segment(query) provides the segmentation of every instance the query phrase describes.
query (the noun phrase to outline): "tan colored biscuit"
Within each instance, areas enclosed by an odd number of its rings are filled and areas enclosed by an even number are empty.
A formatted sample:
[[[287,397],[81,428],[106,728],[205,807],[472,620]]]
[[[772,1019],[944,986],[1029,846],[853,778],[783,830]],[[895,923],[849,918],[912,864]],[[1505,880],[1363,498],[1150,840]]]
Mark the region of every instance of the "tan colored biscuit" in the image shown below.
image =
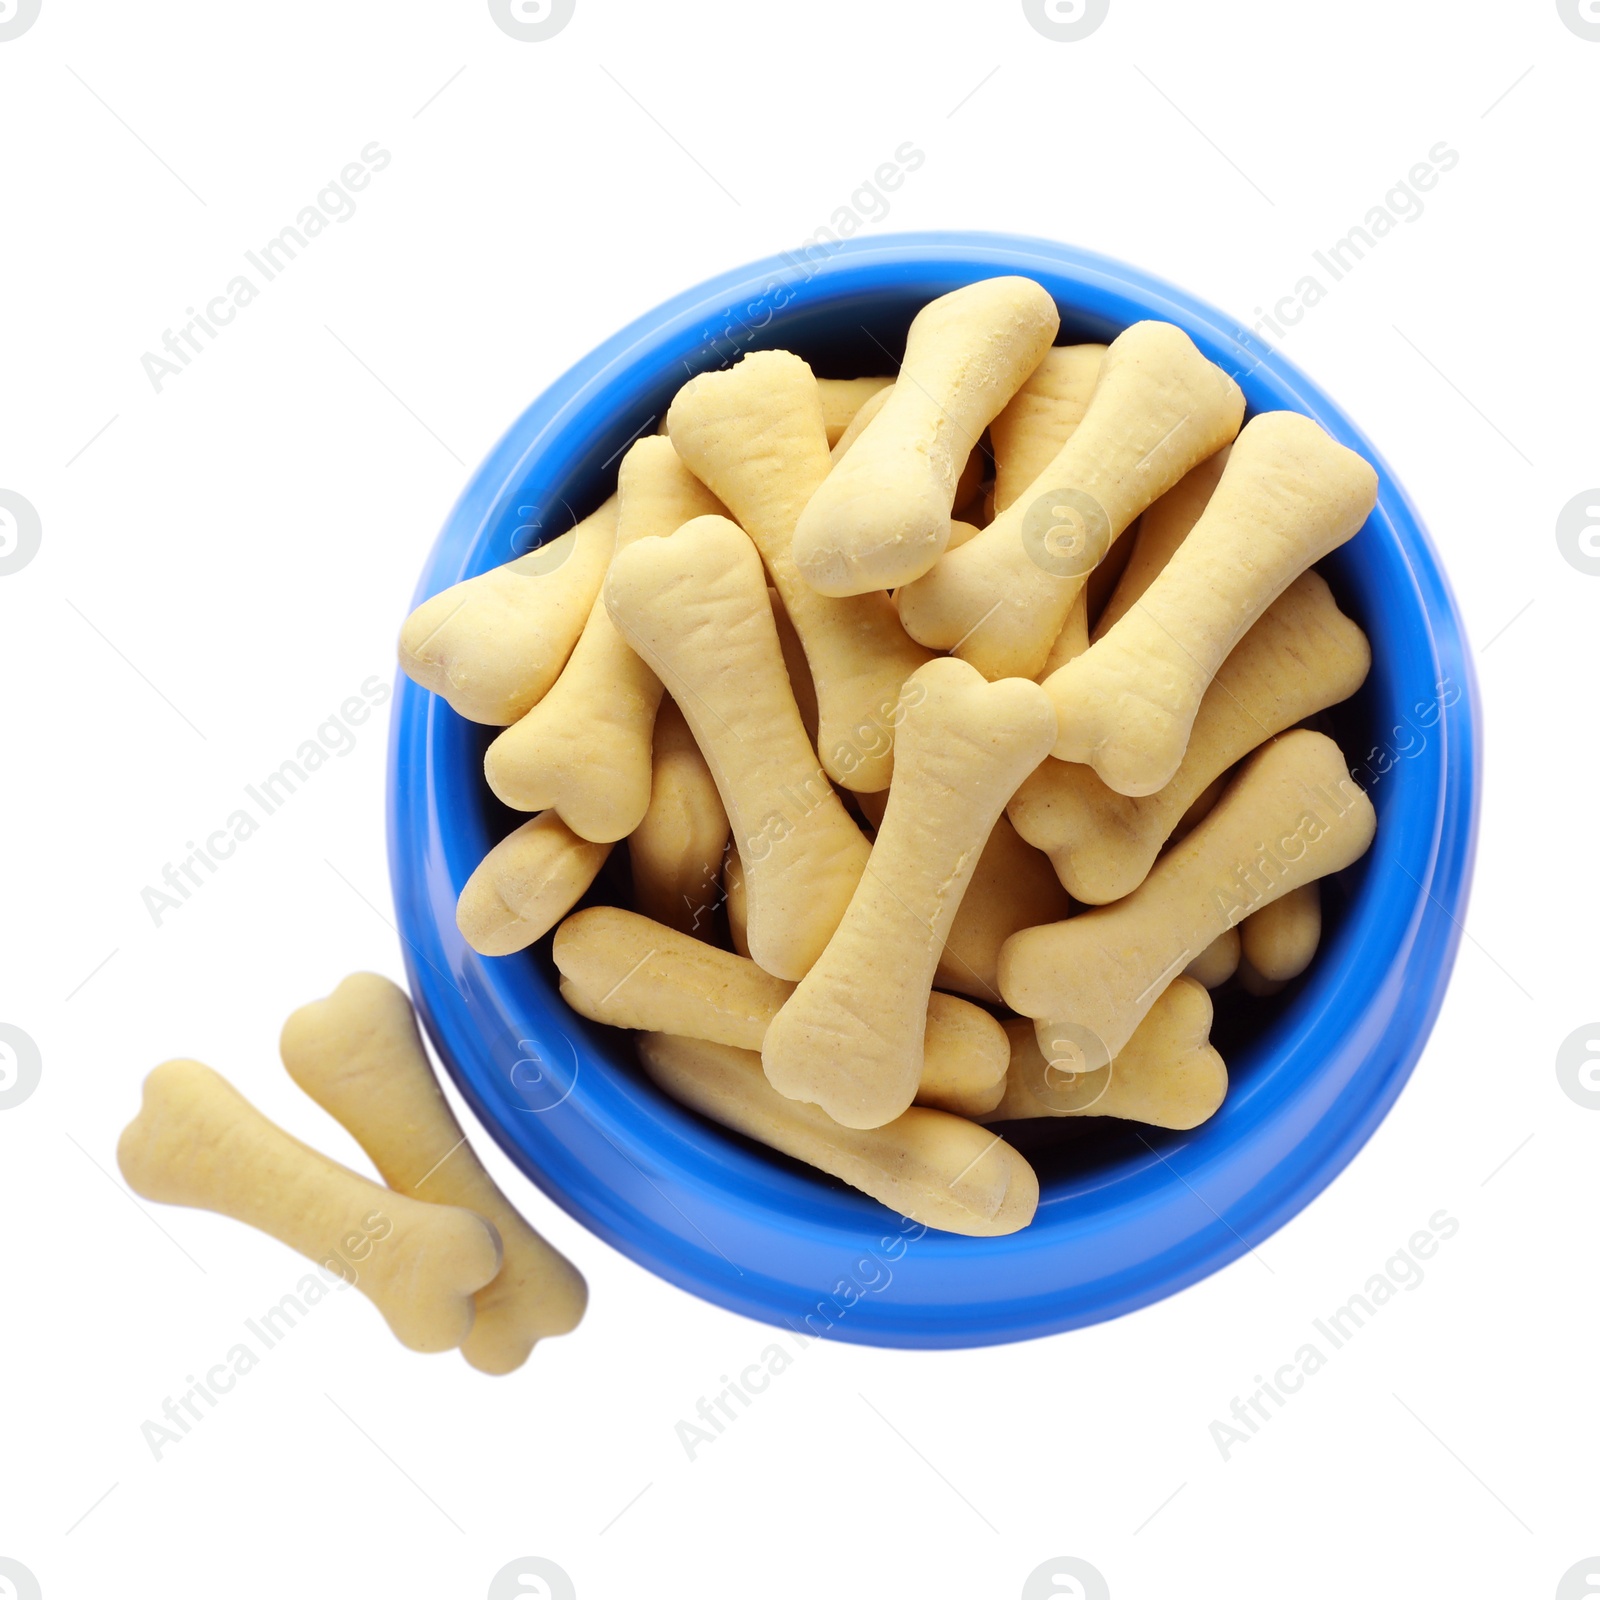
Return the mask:
[[[834,445],[852,426],[865,406],[872,402],[893,384],[893,378],[885,376],[847,379],[820,378],[816,380],[829,446]]]
[[[836,435],[829,431],[831,465],[837,465],[888,400],[892,383],[868,397],[842,432]]]
[[[769,585],[768,592],[787,675],[808,738],[815,749],[819,728],[819,713],[816,692],[801,640],[785,610],[777,590]]]
[[[946,547],[960,474],[988,424],[1014,394],[1047,351],[1060,322],[1053,300],[1041,286],[1022,277],[996,277],[968,285],[925,304],[911,323],[899,376],[887,400],[806,504],[794,530],[793,557],[803,578],[822,594],[842,597],[891,588],[918,578],[932,566]]]
[[[929,996],[923,1040],[923,1062],[914,1104],[974,1118],[994,1108],[1004,1091],[1009,1052],[1001,1025],[990,1013],[958,996],[934,990]]]
[[[1007,408],[1011,420],[997,419],[990,432],[996,437],[996,508],[1003,511],[1033,482],[1076,431],[1092,395],[1107,347],[1100,344],[1053,349]],[[1117,550],[1132,538],[1137,521],[1116,538],[1075,599],[1040,671],[1035,676],[1038,682],[1088,648],[1090,611],[1095,581]],[[1001,439],[1006,441],[1007,470],[1001,471]]]
[[[1038,1181],[1028,1163],[1005,1142],[976,1124],[941,1111],[915,1106],[885,1127],[863,1132],[837,1126],[820,1108],[784,1098],[769,1085],[755,1052],[662,1034],[647,1034],[640,1042],[640,1057],[649,1076],[666,1094],[719,1123],[843,1180],[907,1218],[948,1232],[992,1237],[1017,1231],[1032,1220],[1038,1201]]]
[[[995,822],[952,923],[933,980],[938,987],[999,1005],[1001,998],[998,985],[999,952],[1007,939],[1019,930],[1065,919],[1071,913],[1071,904],[1045,855],[1023,842],[1003,813]]]
[[[1003,512],[1044,472],[1081,423],[1096,384],[1108,346],[1099,343],[1050,348],[1021,387],[989,425],[996,468],[994,510]]]
[[[922,1072],[922,1039],[929,992],[953,919],[995,821],[1023,776],[1039,763],[1051,741],[1052,718],[1041,688],[1022,679],[988,683],[966,663],[942,658],[919,669],[903,690],[896,776],[868,866],[830,943],[768,1029],[761,1051],[768,1077],[781,1094],[821,1105],[836,1121],[851,1127],[877,1127],[899,1115],[913,1100]]]
[[[716,782],[744,867],[749,909],[748,936],[753,959],[776,976],[799,979],[809,970],[837,926],[866,863],[869,847],[830,785],[806,736],[782,659],[760,560],[750,538],[724,517],[701,517],[683,526],[670,538],[635,542],[614,560],[604,593],[613,619],[632,647],[652,666],[682,710]]]
[[[355,1138],[392,1189],[414,1200],[462,1208],[490,1221],[502,1241],[503,1257],[498,1275],[475,1293],[476,1316],[460,1348],[469,1364],[485,1373],[506,1374],[524,1364],[539,1339],[572,1331],[583,1317],[588,1289],[578,1270],[529,1226],[478,1162],[444,1096],[425,1055],[408,995],[385,978],[364,973],[346,978],[328,998],[300,1008],[285,1022],[279,1052],[292,1079]]]
[[[1243,920],[1239,927],[1243,955],[1256,975],[1268,982],[1283,984],[1301,975],[1314,959],[1321,937],[1321,905],[1319,884],[1315,880],[1288,893]]]
[[[398,652],[402,668],[417,684],[443,697],[463,718],[498,726],[513,724],[541,699],[555,683],[581,633],[611,557],[619,508],[615,495],[570,532],[490,571],[447,588],[412,611],[402,630]]]
[[[1088,620],[1088,592],[1085,586],[1072,602],[1061,630],[1051,647],[1044,664],[1036,678],[1041,683],[1053,672],[1088,649],[1090,642]]]
[[[888,596],[879,592],[835,600],[818,594],[800,576],[791,550],[799,513],[831,469],[816,382],[803,360],[784,352],[756,352],[725,371],[702,374],[680,389],[667,416],[673,443],[693,472],[720,498],[755,543],[803,645],[815,687],[819,714],[818,754],[829,777],[849,790],[868,791],[887,788],[892,771],[893,715],[901,685],[930,655],[907,638]]]
[[[1104,904],[1133,892],[1148,873],[1162,847],[1209,786],[1232,765],[1270,737],[1356,692],[1368,672],[1372,653],[1361,629],[1341,613],[1321,575],[1309,571],[1299,577],[1253,626],[1222,665],[1203,699],[1181,764],[1165,787],[1148,796],[1130,797],[1111,789],[1089,766],[1049,759],[1020,786],[1007,811],[1021,837],[1050,856],[1062,881],[1074,898],[1090,904]]]
[[[678,931],[704,940],[714,937],[719,871],[731,833],[715,780],[680,709],[669,697],[663,703],[655,724],[653,777],[650,801],[644,818],[627,840],[634,902],[641,913]]]
[[[796,986],[764,972],[750,960],[696,942],[630,911],[596,906],[572,916],[557,931],[554,952],[563,998],[579,1015],[613,1026],[703,1039],[758,1051],[771,1021]],[[1008,1051],[999,1024],[985,1011],[953,996],[933,993],[925,1014],[925,1060],[916,1102],[970,1116],[993,1107],[1003,1089]]]
[[[1220,934],[1186,966],[1185,975],[1200,983],[1208,991],[1218,988],[1236,973],[1240,964],[1241,946],[1239,933],[1236,928],[1229,928]]]
[[[934,976],[935,987],[997,1004],[1002,1003],[997,980],[998,952],[1011,933],[1063,919],[1071,914],[1071,902],[1059,882],[1048,858],[1022,841],[1003,813],[991,831],[952,923]],[[855,796],[869,824],[876,830],[882,824],[888,793]]]
[[[1162,989],[1225,930],[1292,889],[1349,865],[1369,847],[1377,824],[1371,802],[1350,778],[1338,746],[1320,734],[1295,729],[1253,754],[1207,819],[1162,858],[1137,890],[1125,898],[1053,925],[1019,932],[1001,949],[999,984],[1009,1006],[1025,1015],[1074,1026],[1101,1052],[1100,1066],[1120,1052]]]
[[[1208,815],[1220,798],[1232,776],[1233,769],[1229,768],[1212,781],[1188,807],[1169,837],[1169,842],[1176,842],[1184,837]]]
[[[1197,466],[1142,514],[1133,533],[1129,558],[1093,629],[1095,639],[1102,637],[1141,597],[1201,516],[1217,486],[1233,448],[1227,445]]]
[[[475,1295],[501,1271],[501,1247],[494,1226],[469,1210],[417,1201],[382,1188],[304,1145],[267,1119],[215,1071],[193,1060],[173,1060],[158,1066],[145,1080],[142,1109],[118,1141],[117,1162],[132,1190],[148,1200],[215,1211],[254,1227],[345,1278],[375,1304],[400,1342],[415,1351],[436,1352],[457,1347],[471,1334]]]
[[[1084,587],[1088,623],[1091,633],[1128,563],[1140,519],[1136,520],[1112,541],[1106,554],[1090,573]]]
[[[1005,1095],[995,1110],[983,1116],[984,1123],[1052,1116],[1105,1116],[1185,1131],[1207,1120],[1223,1103],[1228,1081],[1225,1063],[1208,1041],[1213,1009],[1207,991],[1191,979],[1180,977],[1168,985],[1117,1057],[1109,1065],[1084,1071],[1070,1049],[1052,1063],[1041,1050],[1034,1025],[1023,1017],[1005,1023],[1012,1052]]]
[[[564,999],[579,1015],[610,1026],[700,1038],[748,1049],[759,1049],[772,1018],[794,989],[794,984],[764,971],[751,960],[689,937],[633,912],[620,908],[595,906],[574,914],[558,928],[552,950]]]
[[[483,766],[489,787],[506,806],[527,811],[554,810],[575,833],[594,842],[611,843],[633,832],[644,815],[650,800],[653,728],[662,691],[660,682],[618,634],[597,591],[583,632],[558,680],[537,704],[489,745]],[[720,502],[687,470],[668,439],[649,436],[636,440],[622,460],[619,475],[616,550],[641,538],[666,536],[693,517],[721,512]]]
[[[490,850],[462,889],[457,908],[457,926],[470,947],[482,955],[501,956],[522,950],[546,934],[588,889],[610,853],[611,845],[593,843],[577,836],[553,813],[544,813],[519,827]]]
[[[1235,435],[1243,412],[1243,397],[1233,379],[1202,356],[1182,331],[1167,323],[1141,322],[1124,331],[1108,349],[1083,420],[1046,469],[974,539],[897,593],[897,606],[908,633],[924,645],[953,652],[991,678],[1038,675],[1084,581],[1114,540],[1141,511]]]
[[[958,479],[947,549],[957,547],[978,532],[977,528],[957,519],[960,510],[966,507],[980,491],[986,463],[981,446],[974,446]],[[835,468],[890,396],[887,388],[872,395],[830,449],[830,460]]]
[[[722,879],[730,939],[736,954],[749,959],[749,948],[747,934],[748,902],[743,871],[736,844],[730,838],[724,858]]]
[[[1315,422],[1294,412],[1259,414],[1244,428],[1203,514],[1134,607],[1077,659],[1053,674],[1046,685],[1062,723],[1054,754],[1060,760],[1091,764],[1109,786],[1127,795],[1150,795],[1168,783],[1182,761],[1199,705],[1215,673],[1244,634],[1297,576],[1358,532],[1376,502],[1377,475],[1367,461],[1330,438]]]

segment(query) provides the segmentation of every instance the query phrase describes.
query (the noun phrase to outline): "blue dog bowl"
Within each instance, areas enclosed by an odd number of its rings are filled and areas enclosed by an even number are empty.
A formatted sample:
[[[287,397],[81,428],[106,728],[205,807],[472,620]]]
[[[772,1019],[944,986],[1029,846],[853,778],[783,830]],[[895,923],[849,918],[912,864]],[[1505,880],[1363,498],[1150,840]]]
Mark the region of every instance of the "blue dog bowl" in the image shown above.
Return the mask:
[[[1363,860],[1325,885],[1325,941],[1309,973],[1275,1001],[1219,1007],[1216,1040],[1230,1066],[1231,1088],[1221,1112],[1195,1131],[1176,1133],[1093,1119],[1013,1125],[1009,1132],[1039,1170],[1043,1197],[1034,1224],[1007,1238],[975,1239],[924,1230],[850,1189],[687,1113],[656,1091],[634,1063],[630,1036],[577,1018],[560,999],[547,940],[512,958],[481,958],[463,943],[453,917],[459,890],[487,850],[522,819],[495,803],[481,777],[482,753],[492,735],[405,679],[398,685],[390,751],[389,841],[393,887],[413,994],[440,1056],[479,1118],[529,1177],[596,1234],[673,1284],[757,1319],[869,1344],[937,1349],[1019,1340],[1109,1319],[1184,1288],[1255,1246],[1308,1203],[1354,1156],[1401,1091],[1438,1012],[1460,937],[1476,834],[1480,729],[1472,671],[1451,590],[1415,511],[1374,448],[1321,390],[1244,328],[1179,290],[1120,263],[1051,241],[991,234],[932,233],[877,237],[745,266],[673,298],[606,341],[532,403],[474,476],[441,533],[416,590],[417,602],[563,531],[611,491],[624,447],[654,424],[685,379],[758,348],[793,349],[825,376],[892,371],[912,316],[926,301],[979,278],[1014,272],[1044,284],[1062,309],[1061,342],[1106,341],[1137,319],[1170,319],[1241,383],[1251,410],[1297,409],[1376,465],[1381,497],[1363,532],[1320,568],[1374,645],[1374,669],[1359,696],[1324,718],[1379,813],[1377,843]],[[591,897],[604,902],[625,894],[626,852],[619,846]]]

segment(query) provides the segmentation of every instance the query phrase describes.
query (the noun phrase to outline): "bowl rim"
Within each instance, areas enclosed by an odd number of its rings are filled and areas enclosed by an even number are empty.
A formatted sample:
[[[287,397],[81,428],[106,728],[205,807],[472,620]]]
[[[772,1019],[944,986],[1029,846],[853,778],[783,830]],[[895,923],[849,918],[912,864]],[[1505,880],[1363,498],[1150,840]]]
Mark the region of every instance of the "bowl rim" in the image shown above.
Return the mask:
[[[1274,1030],[1272,1068],[1209,1123],[1104,1178],[1051,1188],[1032,1227],[1002,1239],[974,1240],[920,1229],[858,1194],[827,1189],[665,1101],[639,1075],[610,1071],[620,1034],[584,1022],[539,990],[529,959],[477,957],[455,929],[454,898],[491,837],[471,820],[461,752],[476,734],[441,701],[398,674],[389,750],[390,874],[410,987],[436,1051],[480,1121],[528,1177],[593,1232],[668,1281],[746,1316],[867,1344],[952,1348],[1030,1338],[1108,1319],[1179,1291],[1255,1248],[1332,1181],[1372,1134],[1410,1076],[1440,1008],[1462,932],[1479,817],[1481,714],[1470,654],[1450,586],[1418,514],[1381,455],[1328,395],[1253,332],[1173,285],[1135,268],[1060,242],[992,232],[928,232],[852,239],[739,266],[668,299],[596,347],[530,404],[471,477],[424,565],[413,603],[504,559],[552,512],[551,485],[612,468],[631,437],[617,402],[729,360],[836,301],[910,294],[910,286],[1017,272],[1046,282],[1075,325],[1116,327],[1149,315],[1174,321],[1257,398],[1308,413],[1380,472],[1380,503],[1361,538],[1412,615],[1392,672],[1457,687],[1418,750],[1375,775],[1381,822],[1361,903]]]

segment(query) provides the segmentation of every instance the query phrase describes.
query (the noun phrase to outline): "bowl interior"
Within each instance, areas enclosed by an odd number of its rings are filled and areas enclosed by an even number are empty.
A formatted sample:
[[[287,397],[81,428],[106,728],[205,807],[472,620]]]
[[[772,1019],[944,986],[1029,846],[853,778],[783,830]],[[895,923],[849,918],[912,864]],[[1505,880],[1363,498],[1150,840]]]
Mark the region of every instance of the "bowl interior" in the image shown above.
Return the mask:
[[[821,263],[765,263],[685,297],[616,337],[514,427],[461,500],[419,589],[419,598],[559,534],[611,492],[626,444],[654,426],[685,378],[759,348],[793,349],[825,377],[894,372],[912,315],[931,298],[984,275],[1020,270],[1044,283],[1062,310],[1061,344],[1109,339],[1141,317],[1168,317],[1242,382],[1250,412],[1287,407],[1308,413],[1379,466],[1384,488],[1368,527],[1320,566],[1343,608],[1372,638],[1375,665],[1361,692],[1318,723],[1336,739],[1379,813],[1378,843],[1358,864],[1324,883],[1323,944],[1308,974],[1270,1001],[1219,991],[1214,1039],[1230,1067],[1230,1093],[1221,1111],[1197,1131],[1174,1133],[1092,1118],[1009,1125],[1005,1131],[1038,1168],[1043,1198],[1033,1227],[1004,1241],[929,1234],[916,1244],[918,1271],[905,1303],[888,1293],[844,1335],[900,1344],[1014,1337],[1113,1313],[1209,1271],[1296,1210],[1352,1154],[1398,1091],[1426,1031],[1455,943],[1448,929],[1427,945],[1432,991],[1418,1018],[1397,1022],[1439,852],[1451,761],[1464,761],[1470,726],[1467,666],[1435,636],[1450,599],[1408,506],[1370,446],[1315,386],[1236,327],[1170,287],[1061,246],[983,244],[840,253]],[[403,684],[394,761],[396,890],[420,1003],[445,1060],[496,1135],[551,1192],[597,1229],[672,1279],[761,1316],[793,1298],[780,1271],[770,1292],[748,1268],[778,1241],[804,1255],[817,1240],[848,1252],[894,1232],[897,1219],[856,1191],[705,1122],[661,1096],[637,1069],[630,1035],[579,1019],[560,1001],[547,938],[519,956],[487,961],[466,950],[444,912],[487,849],[526,818],[496,803],[481,778],[482,754],[493,734]],[[630,1179],[615,1196],[579,1198],[597,1131],[654,1188],[690,1198],[718,1223],[712,1249],[740,1283]],[[1037,1257],[1076,1249],[1098,1286],[1092,1306]],[[618,846],[585,903],[628,904],[626,850]],[[970,1300],[987,1286],[994,1310],[982,1329],[944,1302]],[[1197,1218],[1195,1196],[1209,1174],[1228,1191]],[[421,856],[406,843],[415,809],[428,842]],[[654,1219],[636,1229],[625,1214],[635,1202]],[[1138,1228],[1135,1262],[1116,1230]],[[1229,1208],[1253,1194],[1250,1215]]]

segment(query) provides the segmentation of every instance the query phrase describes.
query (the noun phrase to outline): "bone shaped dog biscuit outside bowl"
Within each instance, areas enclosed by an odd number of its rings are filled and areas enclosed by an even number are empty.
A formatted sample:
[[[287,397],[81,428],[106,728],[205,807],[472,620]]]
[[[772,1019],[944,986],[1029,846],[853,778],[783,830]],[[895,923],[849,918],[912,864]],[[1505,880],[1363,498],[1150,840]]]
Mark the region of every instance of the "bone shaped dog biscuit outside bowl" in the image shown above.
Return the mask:
[[[925,1230],[839,1183],[705,1121],[659,1093],[636,1062],[634,1036],[585,1021],[560,1000],[548,937],[512,957],[482,958],[465,945],[455,921],[456,896],[485,852],[524,818],[499,806],[482,779],[482,753],[496,730],[467,722],[436,696],[401,678],[390,739],[389,844],[393,888],[413,993],[434,1045],[478,1117],[530,1178],[594,1232],[660,1276],[715,1303],[765,1321],[879,1346],[946,1348],[1015,1341],[1107,1320],[1180,1290],[1255,1247],[1300,1210],[1347,1165],[1392,1105],[1418,1059],[1442,1000],[1459,941],[1476,839],[1481,736],[1474,679],[1455,600],[1419,518],[1380,456],[1332,400],[1257,336],[1181,290],[1112,260],[1050,241],[982,233],[920,233],[857,239],[744,266],[677,296],[607,340],[535,400],[477,471],[445,525],[418,584],[417,602],[562,533],[611,494],[624,445],[655,426],[688,374],[724,367],[750,350],[789,349],[832,378],[889,372],[913,315],[932,298],[982,278],[1015,273],[1042,283],[1061,310],[1058,344],[1103,343],[1144,318],[1174,322],[1243,388],[1249,415],[1282,408],[1307,414],[1378,469],[1379,503],[1361,532],[1317,567],[1373,646],[1373,669],[1357,697],[1321,717],[1378,812],[1376,844],[1358,863],[1323,883],[1323,944],[1306,974],[1231,1024],[1220,1009],[1214,1039],[1229,1067],[1230,1089],[1219,1113],[1187,1133],[1090,1118],[1050,1118],[1005,1130],[1038,1171],[1042,1196],[1034,1224],[1004,1238],[973,1238]],[[582,904],[627,904],[625,852],[619,847]]]

